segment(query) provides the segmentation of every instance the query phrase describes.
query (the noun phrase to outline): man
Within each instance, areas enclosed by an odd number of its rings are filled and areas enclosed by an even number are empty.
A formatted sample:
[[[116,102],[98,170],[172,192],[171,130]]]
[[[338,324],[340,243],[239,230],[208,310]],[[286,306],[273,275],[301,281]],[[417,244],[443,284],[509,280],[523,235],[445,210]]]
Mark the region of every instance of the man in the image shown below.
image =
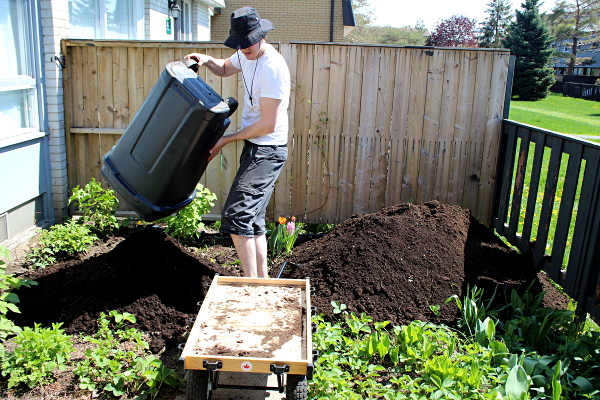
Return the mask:
[[[238,140],[244,140],[244,147],[240,160],[240,166],[223,209],[220,231],[231,235],[245,275],[249,277],[268,277],[265,215],[267,206],[277,178],[287,158],[288,117],[287,112],[290,93],[290,79],[289,70],[281,54],[265,41],[267,31],[274,29],[271,21],[260,18],[255,9],[250,7],[242,7],[231,14],[230,36],[223,44],[238,51],[225,60],[217,59],[205,54],[193,53],[184,57],[185,62],[192,60],[205,67],[218,76],[225,77],[241,72],[245,88],[244,105],[242,116],[242,129],[236,133],[222,137],[210,151],[209,161],[213,159],[226,144]]]

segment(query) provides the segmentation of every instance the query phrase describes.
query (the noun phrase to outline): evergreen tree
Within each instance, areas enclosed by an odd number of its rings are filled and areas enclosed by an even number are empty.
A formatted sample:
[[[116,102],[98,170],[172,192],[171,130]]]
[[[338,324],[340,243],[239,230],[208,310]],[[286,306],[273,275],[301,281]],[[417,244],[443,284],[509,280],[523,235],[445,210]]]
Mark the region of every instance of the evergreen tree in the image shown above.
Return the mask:
[[[504,47],[509,48],[512,54],[516,56],[512,94],[524,100],[539,100],[548,96],[550,88],[555,81],[553,68],[550,67],[554,51],[551,47],[553,40],[546,22],[542,18],[539,12],[538,0],[527,0],[522,5],[523,11],[516,10],[516,19],[510,26],[506,37],[503,41]]]
[[[488,4],[488,8],[486,12],[488,16],[482,25],[481,34],[478,38],[480,42],[478,46],[486,48],[497,48],[502,47],[502,41],[506,35],[506,33],[511,22],[511,7],[507,0],[493,0]]]

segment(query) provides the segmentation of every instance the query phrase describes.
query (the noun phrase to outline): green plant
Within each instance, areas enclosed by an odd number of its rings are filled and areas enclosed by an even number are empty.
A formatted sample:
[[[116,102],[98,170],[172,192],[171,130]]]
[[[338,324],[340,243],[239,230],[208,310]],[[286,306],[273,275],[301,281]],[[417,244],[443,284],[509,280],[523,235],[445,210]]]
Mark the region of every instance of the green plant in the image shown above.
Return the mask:
[[[52,371],[57,367],[64,372],[71,353],[75,350],[70,336],[66,335],[59,324],[52,324],[52,328],[44,328],[35,323],[34,329],[25,326],[15,338],[16,347],[13,351],[6,354],[2,361],[2,375],[8,377],[8,388],[22,384],[26,384],[29,388],[52,381]]]
[[[98,322],[98,332],[92,336],[86,336],[85,340],[91,343],[93,347],[85,351],[83,360],[74,368],[74,374],[79,378],[79,387],[92,391],[106,392],[113,396],[135,395],[136,399],[155,398],[163,383],[176,387],[183,383],[174,371],[164,366],[160,360],[153,356],[143,354],[149,347],[142,334],[130,325],[136,322],[135,315],[128,313],[119,313],[113,310],[109,314],[101,313]]]
[[[296,219],[293,215],[289,221],[283,217],[279,217],[278,220],[279,224],[271,231],[268,242],[272,257],[277,258],[280,254],[290,255],[295,242],[296,242],[298,235],[303,231],[304,223],[296,223]]]
[[[78,209],[83,213],[79,221],[81,224],[89,224],[93,230],[105,235],[111,233],[119,228],[119,223],[116,214],[116,209],[118,205],[118,200],[112,189],[103,189],[101,184],[93,178],[82,190],[78,184],[73,190],[73,195],[69,198],[68,205],[76,204]]]
[[[28,279],[22,279],[14,277],[14,275],[6,273],[7,264],[3,259],[10,260],[10,251],[4,246],[0,246],[0,360],[4,352],[3,341],[10,335],[16,334],[21,331],[20,327],[16,326],[12,320],[6,317],[8,312],[20,313],[19,309],[16,304],[19,302],[19,296],[13,292],[23,286],[30,287],[38,283]]]
[[[167,225],[165,232],[181,240],[197,239],[200,235],[200,231],[205,228],[202,220],[202,216],[209,212],[216,199],[216,195],[199,183],[198,185],[195,199],[190,204],[173,215],[164,218],[158,221]]]
[[[38,247],[32,250],[27,259],[35,267],[43,267],[56,262],[57,257],[74,254],[87,251],[94,243],[98,238],[91,230],[89,226],[78,224],[75,220],[71,219],[67,223],[52,226],[41,233],[39,238]]]
[[[358,315],[347,311],[345,305],[332,301],[333,313],[340,318],[333,322],[325,321],[322,315],[312,318],[318,327],[313,337],[313,345],[321,352],[315,367],[315,376],[309,387],[310,398],[327,399],[386,399],[390,400],[409,399],[499,399],[503,376],[507,375],[508,367],[496,363],[499,356],[506,357],[505,348],[494,346],[487,348],[460,338],[458,333],[446,327],[417,321],[405,326],[390,327],[388,322],[374,322],[365,314]]]

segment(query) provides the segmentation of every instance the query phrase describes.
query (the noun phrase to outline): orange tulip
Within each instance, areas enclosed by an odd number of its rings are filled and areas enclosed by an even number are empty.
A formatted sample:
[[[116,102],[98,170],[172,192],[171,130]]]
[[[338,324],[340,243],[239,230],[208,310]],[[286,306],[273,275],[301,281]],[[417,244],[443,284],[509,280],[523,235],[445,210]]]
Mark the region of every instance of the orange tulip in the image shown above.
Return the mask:
[[[285,217],[280,217],[279,216],[278,221],[281,225],[285,224],[287,220],[286,219]]]

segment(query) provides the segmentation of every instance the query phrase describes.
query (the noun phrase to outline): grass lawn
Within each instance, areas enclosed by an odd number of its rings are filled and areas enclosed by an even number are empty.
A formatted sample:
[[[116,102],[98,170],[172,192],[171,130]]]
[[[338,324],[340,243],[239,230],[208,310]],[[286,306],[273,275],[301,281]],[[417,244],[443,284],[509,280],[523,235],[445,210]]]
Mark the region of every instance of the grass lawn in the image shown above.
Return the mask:
[[[509,119],[519,122],[565,134],[600,136],[600,102],[564,97],[560,94],[552,93],[545,99],[537,101],[528,101],[512,100],[510,106]],[[599,143],[600,140],[590,139]]]

